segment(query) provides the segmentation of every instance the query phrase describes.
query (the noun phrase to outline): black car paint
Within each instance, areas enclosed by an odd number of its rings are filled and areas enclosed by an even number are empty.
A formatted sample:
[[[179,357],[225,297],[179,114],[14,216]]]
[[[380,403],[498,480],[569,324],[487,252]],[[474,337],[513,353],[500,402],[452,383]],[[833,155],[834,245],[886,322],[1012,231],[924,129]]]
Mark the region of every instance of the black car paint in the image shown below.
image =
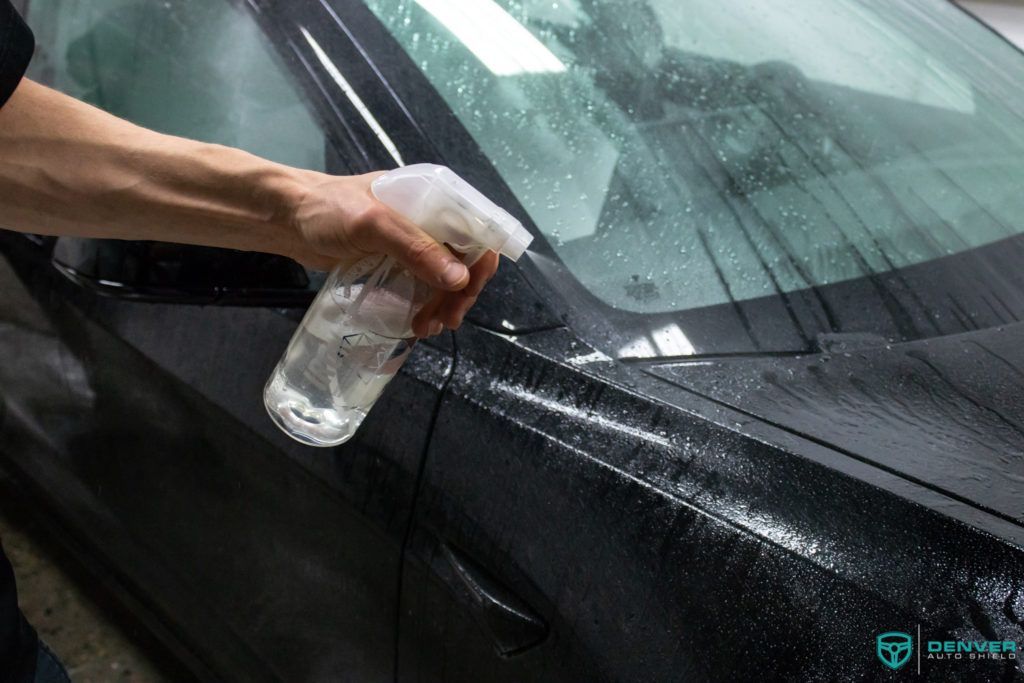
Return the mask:
[[[712,399],[905,478],[1016,526],[1024,523],[1024,357],[1024,324],[1019,323],[941,339],[863,348],[841,347],[828,354],[770,359],[739,359],[654,366],[648,371],[679,386]],[[1024,542],[1024,534],[1006,534],[1009,540]]]
[[[5,357],[20,359],[4,366],[4,451],[9,465],[40,484],[67,521],[72,533],[87,540],[183,632],[203,639],[197,653],[211,668],[241,680],[318,680],[328,672],[361,671],[369,678],[390,677],[400,551],[420,460],[439,391],[450,369],[450,353],[424,345],[398,382],[402,389],[381,405],[344,457],[298,446],[269,424],[260,400],[263,384],[296,322],[269,309],[139,303],[97,296],[59,276],[40,254],[17,259],[18,275],[31,281],[38,308],[20,305],[16,314],[33,316],[29,326],[4,330]],[[332,625],[340,613],[348,627],[336,632]]]
[[[502,269],[463,329],[441,341],[420,345],[352,443],[328,452],[300,447],[278,434],[261,410],[260,388],[293,328],[297,310],[131,302],[73,285],[50,266],[48,244],[5,233],[0,348],[18,363],[3,363],[3,463],[35,486],[68,527],[203,663],[202,677],[236,680],[572,680],[861,680],[887,677],[873,654],[877,632],[921,628],[928,638],[1024,639],[1024,569],[1019,509],[1009,495],[1021,469],[1012,429],[1020,424],[1021,327],[870,349],[830,343],[823,352],[800,355],[696,359],[675,363],[607,361],[589,344],[603,337],[540,272],[558,266],[541,255]],[[385,154],[296,37],[298,25],[318,26],[317,37],[373,108],[408,160],[445,161],[516,212],[525,215],[458,124],[361,4],[256,4],[268,32],[297,66],[330,130],[343,119],[366,168],[388,163]],[[1022,680],[1014,661],[924,665],[929,680]],[[956,432],[962,453],[934,452],[935,467],[922,470],[913,442],[894,450],[908,429],[924,435],[941,427]],[[962,480],[954,462],[959,455],[984,462],[1010,482]],[[973,424],[1005,429],[1005,463]],[[919,394],[902,392],[907,377],[920,378]],[[850,412],[875,431],[865,440]],[[997,403],[983,395],[990,386],[1004,398]]]
[[[459,359],[435,429],[416,515],[417,526],[473,552],[489,566],[517,568],[501,578],[525,595],[554,603],[539,612],[550,620],[552,637],[545,647],[508,662],[491,680],[555,680],[560,663],[570,667],[566,680],[736,680],[767,679],[815,680],[875,678],[882,673],[870,655],[875,633],[894,628],[910,630],[919,622],[928,637],[1020,637],[1022,564],[1016,543],[981,533],[924,506],[925,496],[873,472],[862,480],[843,455],[739,415],[647,374],[641,366],[609,369],[602,383],[558,361],[581,348],[565,329],[530,336],[515,351],[493,334],[470,329],[458,335]],[[487,643],[467,625],[451,637],[452,608],[429,581],[408,581],[402,595],[415,625],[403,626],[401,660],[426,652],[415,672],[446,662],[463,673],[445,679],[469,681],[478,669],[467,649],[483,658]],[[473,430],[491,447],[473,462],[455,448],[460,435]],[[976,671],[975,680],[1018,675],[1012,663]],[[925,669],[934,681],[949,678],[939,666]],[[423,641],[448,651],[440,658]],[[575,663],[560,647],[583,660]]]

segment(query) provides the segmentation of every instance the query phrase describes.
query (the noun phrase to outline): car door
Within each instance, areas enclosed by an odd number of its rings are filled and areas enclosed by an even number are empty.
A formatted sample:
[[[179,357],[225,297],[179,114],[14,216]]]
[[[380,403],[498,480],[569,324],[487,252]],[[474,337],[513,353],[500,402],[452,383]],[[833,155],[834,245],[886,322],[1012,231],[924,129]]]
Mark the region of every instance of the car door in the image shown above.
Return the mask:
[[[452,364],[446,343],[420,344],[353,441],[332,450],[303,447],[277,431],[262,407],[262,387],[319,283],[316,277],[281,259],[190,247],[42,238],[7,233],[2,236],[0,353],[9,361],[1,364],[3,460],[25,486],[57,511],[71,537],[100,562],[111,586],[146,613],[151,623],[205,677],[244,681],[381,681],[393,675],[399,556],[435,406]],[[39,43],[30,76],[140,124],[166,132],[240,147],[278,161],[333,172],[363,171],[384,165],[380,148],[364,144],[373,137],[334,78],[315,79],[305,65],[316,56],[275,31],[303,3],[253,4],[200,0],[30,1],[24,9]]]

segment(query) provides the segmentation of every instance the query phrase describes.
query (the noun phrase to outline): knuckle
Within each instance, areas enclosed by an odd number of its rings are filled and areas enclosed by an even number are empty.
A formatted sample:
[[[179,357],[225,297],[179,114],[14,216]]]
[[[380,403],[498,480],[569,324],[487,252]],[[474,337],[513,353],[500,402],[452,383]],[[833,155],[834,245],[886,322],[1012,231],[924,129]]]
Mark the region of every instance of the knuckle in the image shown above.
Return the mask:
[[[378,203],[371,203],[362,210],[361,215],[364,222],[371,225],[378,225],[382,223],[388,215],[387,209],[382,205]]]
[[[419,264],[423,264],[427,261],[434,255],[436,247],[436,243],[426,238],[418,238],[411,241],[407,247],[407,255],[411,262]]]
[[[348,233],[349,241],[353,246],[364,250],[373,246],[377,241],[386,212],[378,206],[371,206],[358,213],[350,223]]]

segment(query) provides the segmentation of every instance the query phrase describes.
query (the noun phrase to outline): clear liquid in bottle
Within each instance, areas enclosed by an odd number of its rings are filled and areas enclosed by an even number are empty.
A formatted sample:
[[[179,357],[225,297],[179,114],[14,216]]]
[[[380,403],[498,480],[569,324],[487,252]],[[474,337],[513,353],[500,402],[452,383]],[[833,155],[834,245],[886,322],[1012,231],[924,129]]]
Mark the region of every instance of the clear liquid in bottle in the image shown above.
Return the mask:
[[[336,446],[351,438],[390,380],[405,361],[415,341],[411,331],[411,319],[430,295],[430,288],[387,259],[356,264],[367,274],[345,280],[337,268],[330,276],[311,306],[270,378],[264,392],[265,405],[273,421],[293,438],[313,446]]]

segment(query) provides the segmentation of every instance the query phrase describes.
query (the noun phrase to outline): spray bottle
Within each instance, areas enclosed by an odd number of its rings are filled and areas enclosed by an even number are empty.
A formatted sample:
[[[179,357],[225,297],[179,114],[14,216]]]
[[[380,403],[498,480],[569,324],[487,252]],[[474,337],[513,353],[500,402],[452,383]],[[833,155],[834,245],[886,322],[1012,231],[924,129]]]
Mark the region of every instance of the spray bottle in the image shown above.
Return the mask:
[[[411,327],[413,317],[431,296],[433,290],[388,256],[375,255],[360,261],[343,273],[336,267],[311,305],[264,389],[264,403],[273,421],[290,437],[313,446],[334,446],[351,438],[379,396],[409,355],[415,340]],[[470,267],[489,249],[517,261],[533,238],[519,222],[446,167],[430,164],[416,164],[385,173],[371,184],[375,197],[414,223],[438,241],[463,254],[463,262]]]

